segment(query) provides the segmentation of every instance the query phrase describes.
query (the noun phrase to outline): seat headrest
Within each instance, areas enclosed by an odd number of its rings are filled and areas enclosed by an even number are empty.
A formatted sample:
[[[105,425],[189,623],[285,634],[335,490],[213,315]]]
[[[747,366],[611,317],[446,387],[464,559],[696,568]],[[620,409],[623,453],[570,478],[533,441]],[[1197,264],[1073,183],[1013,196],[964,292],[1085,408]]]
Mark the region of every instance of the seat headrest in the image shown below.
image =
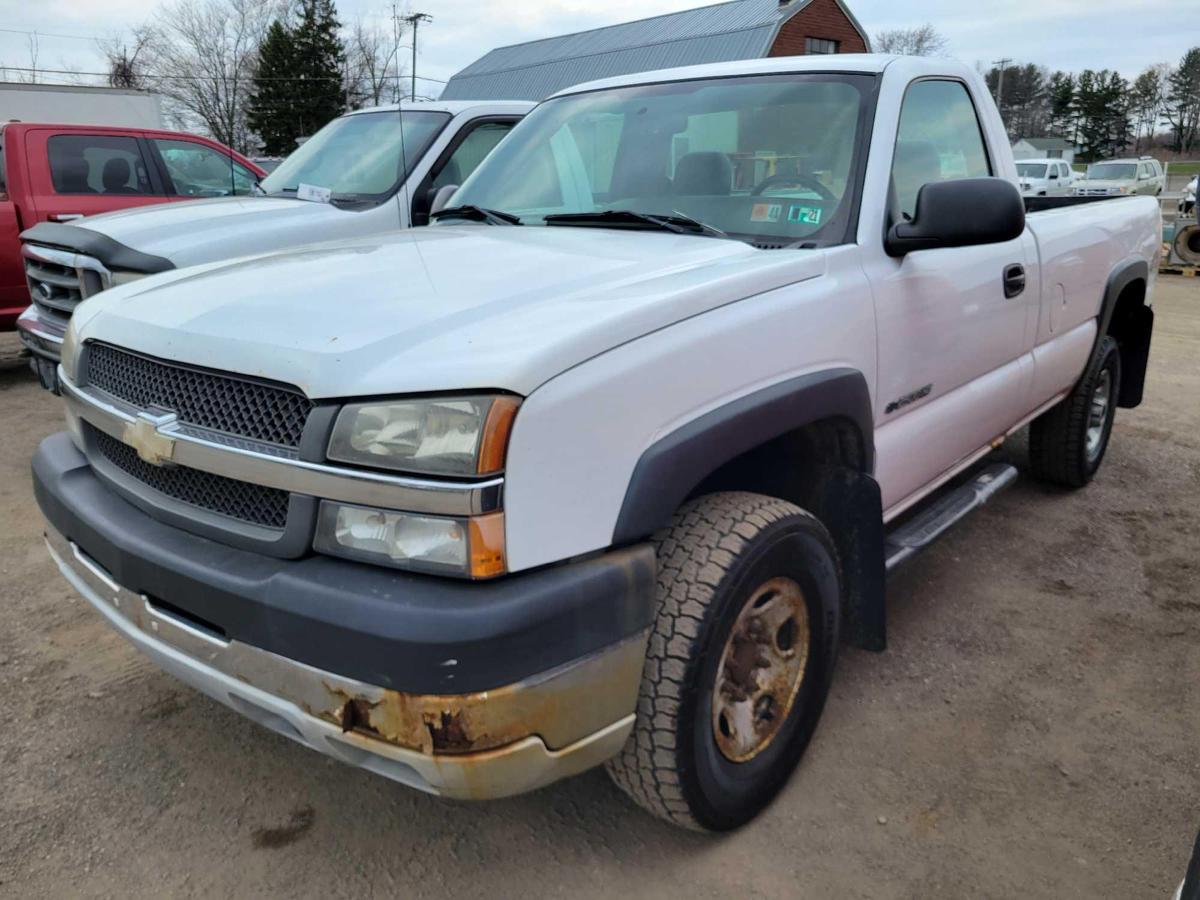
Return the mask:
[[[81,157],[68,159],[56,162],[53,166],[53,178],[56,190],[61,193],[95,193],[89,184],[90,165]]]
[[[106,162],[102,171],[102,184],[106,192],[120,192],[130,190],[129,183],[132,172],[131,166],[127,160],[121,157],[113,157]]]
[[[719,152],[695,152],[684,155],[677,163],[674,181],[674,192],[679,195],[706,195],[727,196],[731,194],[734,168],[732,163],[726,154]]]

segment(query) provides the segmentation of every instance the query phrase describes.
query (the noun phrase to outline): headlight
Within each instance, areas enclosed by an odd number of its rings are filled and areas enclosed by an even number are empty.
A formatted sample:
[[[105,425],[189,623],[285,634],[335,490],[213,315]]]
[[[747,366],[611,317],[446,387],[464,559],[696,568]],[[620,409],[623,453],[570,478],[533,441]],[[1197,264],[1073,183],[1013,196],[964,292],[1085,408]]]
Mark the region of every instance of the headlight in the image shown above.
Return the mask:
[[[77,381],[76,375],[77,367],[77,351],[78,343],[75,319],[72,317],[68,323],[60,350],[60,362],[67,376],[73,383]]]
[[[461,476],[490,475],[503,470],[509,436],[520,400],[510,396],[489,397],[455,397],[355,404],[345,406],[339,414],[328,446],[327,457],[334,461],[416,473]]]
[[[503,574],[506,570],[503,513],[498,513],[467,519],[435,517],[322,501],[314,545],[316,551],[369,563],[416,571],[481,579]]]

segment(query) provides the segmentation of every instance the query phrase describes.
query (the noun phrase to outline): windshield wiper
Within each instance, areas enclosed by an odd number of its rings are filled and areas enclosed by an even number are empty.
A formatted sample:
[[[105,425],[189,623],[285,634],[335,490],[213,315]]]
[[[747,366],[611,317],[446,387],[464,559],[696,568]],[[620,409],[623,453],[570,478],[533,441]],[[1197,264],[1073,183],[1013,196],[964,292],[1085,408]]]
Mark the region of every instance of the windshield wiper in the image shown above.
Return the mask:
[[[585,213],[555,214],[544,217],[546,225],[574,225],[587,227],[596,226],[602,227],[607,226],[647,227],[679,234],[698,234],[721,238],[728,238],[727,234],[720,230],[677,211],[669,215],[650,214],[629,210],[616,209]]]
[[[431,214],[430,218],[434,219],[449,218],[458,218],[485,222],[490,225],[523,225],[521,219],[516,215],[501,211],[483,208],[473,205],[462,205],[454,207],[443,209]]]

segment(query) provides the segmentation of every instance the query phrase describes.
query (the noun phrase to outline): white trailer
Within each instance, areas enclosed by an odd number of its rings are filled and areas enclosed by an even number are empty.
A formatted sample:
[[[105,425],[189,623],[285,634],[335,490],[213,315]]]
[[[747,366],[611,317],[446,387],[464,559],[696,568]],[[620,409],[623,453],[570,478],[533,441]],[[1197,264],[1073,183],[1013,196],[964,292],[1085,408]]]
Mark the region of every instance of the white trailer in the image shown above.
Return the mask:
[[[91,86],[0,83],[0,123],[12,121],[154,129],[164,129],[161,95],[141,91]]]

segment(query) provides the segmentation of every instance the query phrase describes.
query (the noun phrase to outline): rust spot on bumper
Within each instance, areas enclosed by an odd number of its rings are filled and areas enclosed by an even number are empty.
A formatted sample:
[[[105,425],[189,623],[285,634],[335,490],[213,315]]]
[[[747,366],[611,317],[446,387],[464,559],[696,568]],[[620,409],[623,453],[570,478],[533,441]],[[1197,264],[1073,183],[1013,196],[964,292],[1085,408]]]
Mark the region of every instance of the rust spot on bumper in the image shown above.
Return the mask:
[[[541,738],[551,750],[562,747],[629,714],[635,707],[637,690],[644,661],[645,635],[641,635],[533,681],[482,692],[459,695],[414,695],[381,688],[353,690],[346,685],[325,680],[326,703],[306,705],[307,712],[338,725],[344,733],[352,732],[427,754],[469,754],[503,747],[533,735]]]

